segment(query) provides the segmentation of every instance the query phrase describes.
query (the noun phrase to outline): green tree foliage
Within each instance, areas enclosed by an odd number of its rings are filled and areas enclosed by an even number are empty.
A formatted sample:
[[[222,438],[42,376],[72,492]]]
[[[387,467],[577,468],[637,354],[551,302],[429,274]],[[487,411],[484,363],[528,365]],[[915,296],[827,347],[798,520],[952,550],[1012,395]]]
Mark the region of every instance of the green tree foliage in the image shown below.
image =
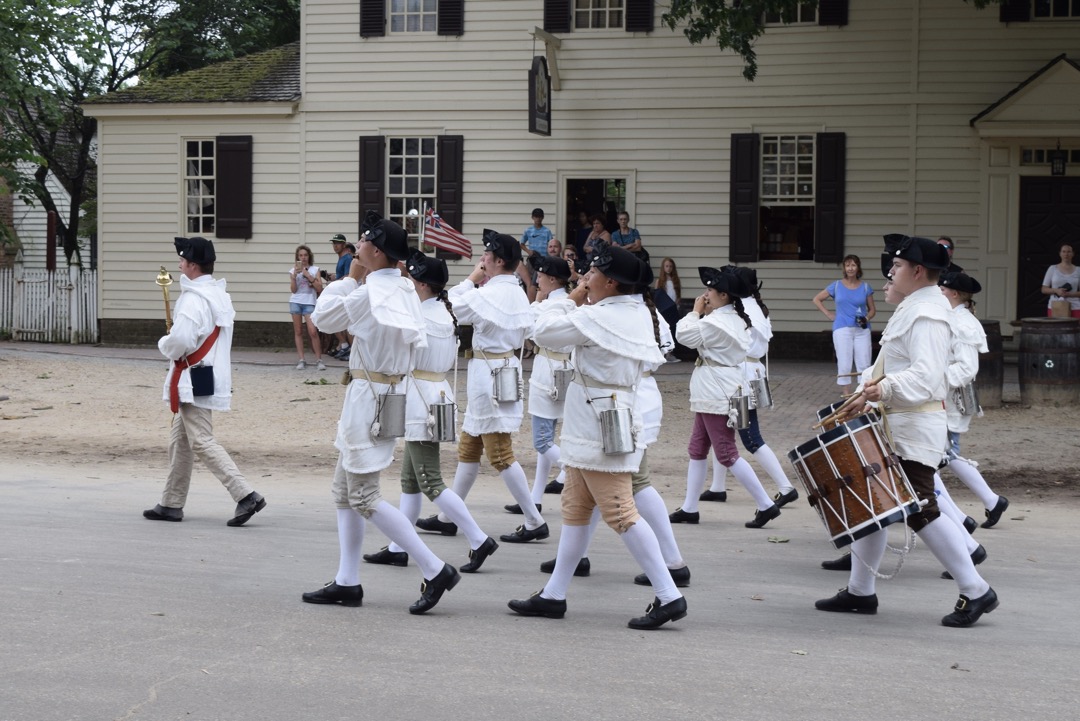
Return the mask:
[[[768,13],[787,18],[797,17],[799,7],[817,8],[818,0],[672,0],[669,10],[662,15],[662,22],[674,31],[680,28],[691,44],[698,44],[713,37],[721,49],[732,50],[742,58],[744,63],[743,76],[751,82],[756,76],[757,66],[754,42],[766,31],[761,19]],[[1005,0],[970,0],[973,6],[980,9],[1005,2]]]
[[[68,263],[79,264],[80,210],[94,206],[96,192],[94,154],[95,121],[83,115],[81,106],[88,98],[120,89],[144,77],[161,77],[291,42],[299,37],[299,0],[235,0],[226,3],[201,0],[0,0],[0,137],[0,175],[10,190],[51,212],[59,209],[45,182],[50,171],[71,197],[70,212],[58,216],[58,228]]]

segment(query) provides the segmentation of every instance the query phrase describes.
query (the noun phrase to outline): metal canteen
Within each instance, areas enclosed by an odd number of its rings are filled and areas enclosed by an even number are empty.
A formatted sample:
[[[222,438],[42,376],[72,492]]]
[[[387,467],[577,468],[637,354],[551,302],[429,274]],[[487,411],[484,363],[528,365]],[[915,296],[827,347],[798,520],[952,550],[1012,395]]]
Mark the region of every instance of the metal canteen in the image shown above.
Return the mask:
[[[616,407],[611,409],[605,410],[599,412],[603,450],[606,455],[620,455],[630,453],[636,449],[633,437],[633,417],[630,407]]]
[[[559,401],[565,399],[567,390],[574,375],[574,368],[559,368],[553,369],[553,377],[552,400]]]
[[[494,383],[494,397],[497,402],[516,402],[521,400],[521,385],[519,371],[517,367],[507,364],[492,371]]]
[[[378,416],[379,430],[376,437],[380,439],[398,438],[405,435],[405,419],[406,397],[404,393],[387,392],[379,395],[378,408]]]
[[[954,400],[958,410],[962,416],[974,416],[978,414],[980,407],[977,392],[973,381],[961,387],[954,389]]]
[[[735,410],[735,421],[737,430],[743,430],[749,428],[750,424],[750,417],[749,396],[744,394],[740,385],[736,395],[729,398],[729,402]]]
[[[456,440],[456,404],[446,398],[445,392],[441,392],[440,401],[431,405],[432,413],[435,421],[434,432],[434,440],[438,442],[452,442]]]
[[[768,377],[758,377],[750,381],[750,389],[755,401],[756,408],[761,409],[768,409],[773,407],[773,400],[769,384]]]

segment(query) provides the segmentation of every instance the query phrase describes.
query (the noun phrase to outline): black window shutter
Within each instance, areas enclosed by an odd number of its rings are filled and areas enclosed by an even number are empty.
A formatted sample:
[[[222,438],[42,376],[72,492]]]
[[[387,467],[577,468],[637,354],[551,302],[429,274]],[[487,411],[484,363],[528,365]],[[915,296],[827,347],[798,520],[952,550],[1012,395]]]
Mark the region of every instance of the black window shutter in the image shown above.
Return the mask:
[[[360,37],[381,37],[385,35],[385,16],[386,0],[360,0]]]
[[[543,15],[543,29],[550,33],[567,33],[571,32],[571,4],[570,0],[544,0]]]
[[[999,20],[1004,23],[1015,22],[1027,22],[1031,20],[1031,9],[1032,3],[1028,0],[1006,0],[999,6]]]
[[[760,139],[758,134],[733,134],[731,141],[730,182],[729,197],[730,207],[729,240],[729,259],[733,262],[755,262],[758,258],[759,230],[759,193]]]
[[[456,135],[438,136],[437,147],[436,208],[440,216],[452,227],[460,231],[462,227],[463,195],[463,146],[464,136]],[[460,259],[459,255],[439,250],[436,257]]]
[[[819,0],[818,9],[818,24],[821,26],[846,26],[848,23],[848,8],[849,4],[848,0]]]
[[[216,219],[214,235],[219,238],[248,239],[252,238],[252,201],[253,195],[252,160],[253,136],[218,136],[216,140],[216,192],[215,207]]]
[[[654,0],[626,0],[625,9],[626,18],[625,23],[625,31],[630,32],[652,32],[654,28]]]
[[[361,136],[359,140],[359,219],[358,228],[362,223],[367,210],[374,210],[381,215],[385,215],[385,140],[383,136]]]
[[[464,18],[464,0],[438,0],[437,7],[437,34],[441,36],[463,36]]]
[[[815,218],[814,223],[815,247],[815,261],[825,263],[839,263],[844,255],[845,173],[846,138],[845,133],[819,133],[816,138]]]

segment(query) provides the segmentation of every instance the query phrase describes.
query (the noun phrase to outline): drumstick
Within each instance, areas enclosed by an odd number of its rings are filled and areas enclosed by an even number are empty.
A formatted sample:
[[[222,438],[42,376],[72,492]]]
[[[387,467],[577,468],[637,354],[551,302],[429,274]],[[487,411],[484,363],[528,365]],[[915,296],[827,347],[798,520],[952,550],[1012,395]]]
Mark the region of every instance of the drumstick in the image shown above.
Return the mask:
[[[826,424],[836,421],[842,417],[846,417],[851,409],[854,405],[854,399],[863,394],[860,392],[851,395],[845,402],[830,415],[822,419],[811,428],[816,430],[822,427]],[[879,384],[878,383],[887,376],[883,375],[881,377],[871,380],[864,384],[863,389]]]
[[[838,379],[839,378],[846,377],[851,377],[858,376],[862,374],[861,370],[860,372],[847,373],[841,374],[837,374]]]

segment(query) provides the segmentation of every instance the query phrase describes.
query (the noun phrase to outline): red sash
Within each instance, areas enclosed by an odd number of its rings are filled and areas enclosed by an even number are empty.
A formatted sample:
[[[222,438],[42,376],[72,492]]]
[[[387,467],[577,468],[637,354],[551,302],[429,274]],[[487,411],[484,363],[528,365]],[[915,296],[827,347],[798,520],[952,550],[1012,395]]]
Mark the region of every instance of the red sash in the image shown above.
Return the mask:
[[[220,333],[220,327],[216,327],[213,331],[196,351],[174,362],[174,369],[170,381],[169,387],[170,407],[173,414],[177,413],[179,409],[179,380],[183,369],[189,368],[198,363],[207,355]]]

